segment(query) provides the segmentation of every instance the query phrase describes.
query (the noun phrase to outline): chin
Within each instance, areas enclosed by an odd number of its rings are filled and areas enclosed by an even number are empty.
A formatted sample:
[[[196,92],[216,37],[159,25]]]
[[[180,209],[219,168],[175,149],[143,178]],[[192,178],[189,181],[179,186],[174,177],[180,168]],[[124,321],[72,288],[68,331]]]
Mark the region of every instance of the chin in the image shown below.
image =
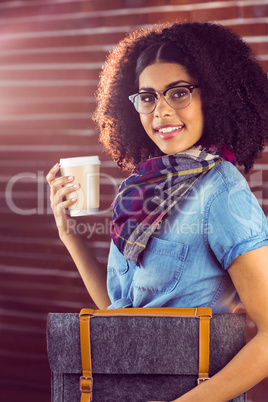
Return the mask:
[[[169,155],[169,154],[173,154],[177,153],[182,152],[189,148],[190,147],[161,147],[163,148],[159,148],[162,153]]]

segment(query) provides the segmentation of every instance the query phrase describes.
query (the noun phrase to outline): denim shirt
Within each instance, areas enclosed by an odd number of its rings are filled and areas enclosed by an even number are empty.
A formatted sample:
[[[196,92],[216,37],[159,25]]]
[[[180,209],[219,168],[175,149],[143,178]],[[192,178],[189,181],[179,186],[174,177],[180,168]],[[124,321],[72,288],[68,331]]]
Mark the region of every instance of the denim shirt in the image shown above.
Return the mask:
[[[157,232],[151,237],[142,256],[141,263],[138,267],[131,261],[125,259],[112,242],[108,260],[108,270],[107,283],[111,304],[108,308],[141,307],[195,307],[204,306],[211,307],[214,313],[233,312],[239,302],[239,298],[229,275],[227,269],[236,257],[248,251],[253,250],[268,244],[268,227],[266,218],[255,197],[250,190],[245,179],[230,162],[224,161],[213,168],[202,177],[174,207],[171,214],[165,218]]]

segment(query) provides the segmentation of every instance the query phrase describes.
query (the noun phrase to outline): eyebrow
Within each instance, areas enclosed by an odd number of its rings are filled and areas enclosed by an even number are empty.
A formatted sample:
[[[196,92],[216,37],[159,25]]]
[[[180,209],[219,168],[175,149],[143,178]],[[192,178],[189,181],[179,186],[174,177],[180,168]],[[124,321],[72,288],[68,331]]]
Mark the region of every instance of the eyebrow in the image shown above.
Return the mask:
[[[181,80],[173,82],[169,84],[164,88],[167,89],[173,87],[181,83],[192,84],[189,82],[184,80]],[[147,91],[151,92],[149,91],[155,92],[155,89],[150,87],[143,87],[138,90],[140,91]]]

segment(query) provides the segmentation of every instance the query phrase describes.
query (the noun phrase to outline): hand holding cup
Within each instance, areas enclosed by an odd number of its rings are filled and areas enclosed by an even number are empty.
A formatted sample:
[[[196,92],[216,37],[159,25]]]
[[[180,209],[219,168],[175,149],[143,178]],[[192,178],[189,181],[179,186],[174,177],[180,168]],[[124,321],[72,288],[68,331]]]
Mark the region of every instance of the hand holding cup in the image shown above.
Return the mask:
[[[76,192],[77,203],[70,205],[69,209],[71,217],[96,214],[99,210],[99,172],[100,162],[98,156],[90,156],[88,157],[66,158],[60,160],[61,171],[62,175],[67,177],[74,176],[75,178],[75,183],[80,184],[80,188]],[[67,194],[65,198],[69,199],[74,196],[71,194]],[[73,183],[66,183],[65,186],[69,186]]]
[[[66,234],[70,234],[68,227],[72,227],[74,225],[67,225],[68,217],[65,210],[68,208],[71,216],[75,216],[90,215],[99,211],[99,167],[100,163],[99,158],[96,156],[93,157],[69,158],[60,160],[61,165],[57,163],[49,172],[47,175],[47,181],[51,188],[50,199],[51,207],[53,211],[57,227],[61,238]],[[56,178],[56,176],[60,169],[63,176]]]

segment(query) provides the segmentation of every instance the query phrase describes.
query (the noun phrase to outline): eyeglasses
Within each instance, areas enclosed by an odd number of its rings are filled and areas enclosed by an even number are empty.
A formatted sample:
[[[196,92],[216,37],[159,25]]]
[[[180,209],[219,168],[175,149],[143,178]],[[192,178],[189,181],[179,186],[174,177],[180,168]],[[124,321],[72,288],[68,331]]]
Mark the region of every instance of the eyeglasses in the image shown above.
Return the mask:
[[[129,99],[133,104],[138,113],[143,114],[148,114],[152,113],[155,109],[158,102],[160,98],[160,95],[164,95],[166,101],[172,108],[177,109],[182,109],[187,107],[191,103],[192,97],[192,93],[194,89],[199,87],[199,85],[186,85],[182,86],[178,86],[169,88],[162,92],[142,92],[131,95]]]

